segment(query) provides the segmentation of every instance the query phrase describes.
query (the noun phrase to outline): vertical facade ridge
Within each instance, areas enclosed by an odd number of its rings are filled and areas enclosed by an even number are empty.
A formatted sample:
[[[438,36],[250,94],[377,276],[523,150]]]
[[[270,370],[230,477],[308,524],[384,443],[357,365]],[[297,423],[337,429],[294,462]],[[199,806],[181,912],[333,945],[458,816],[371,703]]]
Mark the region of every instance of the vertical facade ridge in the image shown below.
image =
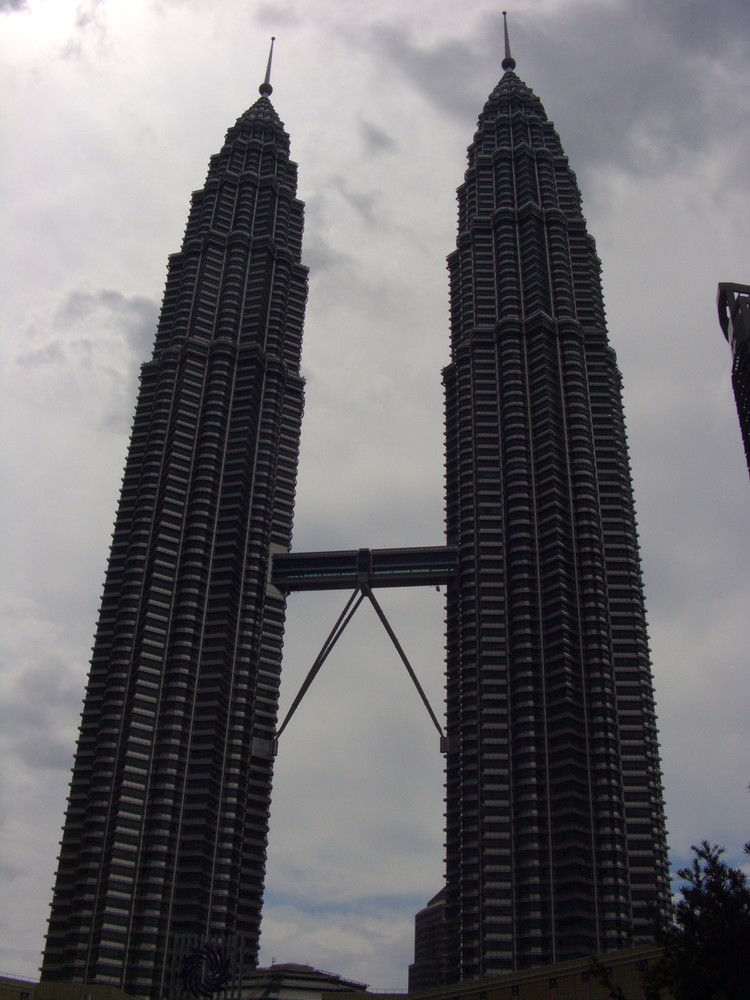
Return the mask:
[[[458,246],[450,256],[451,361],[444,372],[446,408],[446,518],[448,542],[459,547],[460,577],[447,590],[446,916],[448,929],[448,980],[463,980],[555,962],[651,938],[652,908],[664,909],[668,889],[664,822],[651,673],[619,373],[606,331],[598,257],[584,220],[576,177],[538,98],[513,72],[506,72],[481,113],[458,196]]]
[[[300,361],[308,272],[301,262],[303,206],[296,196],[296,166],[289,158],[289,138],[265,95],[230,128],[221,151],[211,158],[204,188],[194,193],[181,251],[171,256],[152,358],[143,367],[86,693],[42,972],[43,979],[110,984],[144,1000],[172,994],[184,961],[200,960],[206,949],[218,949],[235,978],[257,963],[271,780],[270,746],[275,732],[285,606],[283,596],[266,585],[271,548],[290,546],[304,390]]]

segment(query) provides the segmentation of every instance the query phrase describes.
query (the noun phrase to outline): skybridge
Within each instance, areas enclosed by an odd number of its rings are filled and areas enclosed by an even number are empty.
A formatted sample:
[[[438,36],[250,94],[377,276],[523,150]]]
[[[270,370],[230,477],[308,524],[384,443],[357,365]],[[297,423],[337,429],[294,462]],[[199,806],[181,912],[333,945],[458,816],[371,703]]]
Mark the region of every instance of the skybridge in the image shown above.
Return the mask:
[[[276,553],[273,558],[270,582],[283,592],[357,588],[364,583],[372,588],[438,585],[446,583],[456,575],[458,563],[457,549],[450,546],[437,546],[390,549],[366,549],[296,553]]]
[[[276,552],[272,557],[269,582],[284,594],[301,591],[344,589],[353,591],[311,667],[285,718],[272,741],[254,739],[254,753],[260,756],[274,756],[277,752],[279,739],[321,667],[360,605],[365,599],[369,600],[401,659],[439,735],[441,752],[447,752],[447,742],[441,726],[400,643],[373,592],[374,588],[426,586],[431,585],[438,587],[454,578],[459,570],[457,548],[450,546],[391,549],[366,549],[298,553]]]

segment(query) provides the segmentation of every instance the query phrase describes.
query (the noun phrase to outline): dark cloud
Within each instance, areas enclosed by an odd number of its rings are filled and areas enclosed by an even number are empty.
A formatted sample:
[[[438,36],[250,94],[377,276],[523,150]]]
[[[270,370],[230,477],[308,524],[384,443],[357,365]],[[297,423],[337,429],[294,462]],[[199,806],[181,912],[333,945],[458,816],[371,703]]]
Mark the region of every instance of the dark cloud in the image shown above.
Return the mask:
[[[138,359],[145,361],[153,343],[158,315],[158,303],[141,295],[127,296],[116,290],[101,289],[94,292],[74,291],[67,296],[58,313],[59,320],[68,330],[80,325],[88,325],[93,320],[104,323],[107,328],[116,327],[122,334],[129,348]]]
[[[304,19],[304,14],[295,2],[276,2],[272,3],[262,2],[255,7],[254,15],[258,23],[270,29],[272,33],[280,27],[290,27],[300,24]]]
[[[126,296],[117,291],[102,289],[94,292],[76,290],[67,294],[62,303],[49,318],[47,327],[42,329],[38,323],[33,338],[47,340],[40,347],[29,348],[25,346],[16,357],[16,363],[23,368],[54,367],[64,362],[80,364],[82,354],[88,357],[106,343],[111,330],[120,337],[129,355],[138,363],[146,360],[154,338],[158,313],[158,303],[142,296]],[[89,331],[93,334],[90,338],[82,335]]]
[[[733,61],[736,78],[732,87],[727,87],[726,66],[720,56],[722,34],[717,28],[704,37],[674,30],[689,15],[682,3],[650,5],[642,17],[619,5],[566,6],[544,18],[521,16],[513,31],[519,73],[544,99],[546,110],[559,127],[566,149],[582,174],[590,176],[605,163],[615,165],[635,175],[663,176],[681,168],[684,155],[698,156],[719,149],[731,140],[729,122],[748,128],[748,110],[744,95],[750,85],[750,33],[734,43]],[[721,5],[697,4],[709,21]],[[692,37],[687,49],[682,35]]]
[[[369,226],[377,225],[377,215],[375,209],[377,200],[374,195],[352,187],[346,177],[339,175],[331,178],[331,186],[333,190],[337,191],[347,204],[357,212],[362,222]]]
[[[466,81],[471,78],[466,69],[476,62],[476,52],[470,43],[454,40],[440,41],[431,46],[421,45],[413,39],[418,37],[414,31],[397,24],[380,24],[369,27],[365,44],[373,48],[384,58],[430,102],[465,122],[477,113],[476,101],[472,101],[472,92],[476,88],[467,88]]]
[[[386,132],[379,127],[364,119],[359,123],[360,131],[367,153],[375,155],[393,151],[398,148],[398,143]]]
[[[648,0],[636,0],[629,6],[630,16],[647,30],[653,25],[658,25],[664,35],[672,39],[677,47],[695,55],[708,55],[716,59],[731,59],[742,51],[746,52],[750,37],[750,8],[744,0],[718,0],[712,3],[705,0],[662,0],[656,5]]]
[[[544,98],[547,113],[557,124],[582,173],[589,174],[606,162],[643,174],[670,174],[685,151],[704,152],[725,148],[730,160],[731,177],[746,166],[741,148],[732,156],[738,128],[746,132],[750,123],[746,94],[750,88],[750,30],[741,30],[750,20],[747,4],[712,5],[694,0],[690,10],[678,1],[650,7],[642,18],[620,5],[571,5],[512,16],[512,46],[519,76]],[[487,92],[501,75],[498,43],[503,33],[499,14],[479,17],[473,39],[441,41],[428,45],[402,25],[378,25],[370,29],[369,41],[430,103],[464,123],[478,116]],[[735,79],[727,88],[728,64]],[[693,25],[706,25],[705,35]]]
[[[0,0],[0,13],[11,12],[16,12],[27,8],[27,0]]]
[[[100,426],[120,430],[130,418],[140,365],[148,358],[155,334],[158,309],[156,302],[141,295],[128,296],[108,288],[92,292],[77,290],[69,293],[46,320],[38,320],[30,337],[16,356],[15,362],[19,369],[53,378],[53,383],[47,383],[47,390],[69,395],[71,404],[80,405],[83,399],[92,410],[92,417]]]
[[[52,341],[39,348],[25,351],[15,360],[19,367],[32,369],[35,368],[43,368],[58,364],[64,360],[65,355],[63,342],[59,341]]]
[[[12,747],[14,759],[31,771],[54,769],[69,770],[72,758],[71,738],[74,732],[70,721],[79,715],[82,693],[80,676],[71,673],[63,657],[50,658],[45,662],[34,663],[35,651],[27,646],[17,650],[17,657],[11,657],[5,649],[2,656],[6,672],[17,670],[17,660],[22,664],[11,690],[3,700],[0,722],[0,743],[7,758]],[[39,622],[41,634],[49,633],[49,626]]]
[[[63,715],[70,709],[80,706],[82,694],[79,677],[71,677],[62,658],[55,658],[38,664],[28,663],[28,650],[24,650],[24,668],[17,680],[10,700],[5,703],[4,710],[7,714],[4,719],[3,731],[6,736],[14,725],[20,729],[33,728],[40,734],[49,733],[49,725],[57,711]]]
[[[309,267],[311,272],[311,280],[317,281],[331,272],[338,273],[343,269],[351,266],[353,262],[351,257],[338,251],[332,243],[317,234],[305,235],[303,257],[305,265]]]
[[[306,224],[303,248],[303,261],[310,269],[310,297],[318,309],[333,307],[344,312],[357,311],[367,302],[381,315],[394,306],[392,289],[383,287],[381,275],[367,266],[367,261],[358,249],[365,240],[374,245],[376,235],[382,227],[379,196],[352,185],[344,175],[332,174],[324,178],[324,192],[308,198],[306,205]],[[305,364],[309,364],[309,352],[304,355]],[[348,289],[347,296],[340,293],[343,287]],[[356,349],[356,342],[351,342],[351,349]],[[310,328],[310,317],[308,313],[308,335]]]
[[[72,760],[70,734],[66,732],[55,737],[46,732],[33,733],[26,731],[14,741],[14,750],[20,761],[24,762],[33,772],[40,769],[49,770],[60,770],[66,773],[71,769]]]

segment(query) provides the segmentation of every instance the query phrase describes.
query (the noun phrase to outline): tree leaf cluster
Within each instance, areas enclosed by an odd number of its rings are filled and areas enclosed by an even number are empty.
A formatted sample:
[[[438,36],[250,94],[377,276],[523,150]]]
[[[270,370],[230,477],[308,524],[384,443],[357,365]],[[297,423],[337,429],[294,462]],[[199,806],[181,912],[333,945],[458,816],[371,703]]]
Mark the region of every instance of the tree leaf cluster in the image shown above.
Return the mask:
[[[699,846],[693,846],[694,857],[690,866],[679,870],[678,877],[683,880],[680,897],[673,906],[673,920],[657,929],[657,941],[663,949],[663,957],[653,970],[650,995],[656,997],[662,989],[670,991],[676,1000],[750,1000],[750,882],[743,869],[730,867],[724,859],[725,849],[704,840]]]

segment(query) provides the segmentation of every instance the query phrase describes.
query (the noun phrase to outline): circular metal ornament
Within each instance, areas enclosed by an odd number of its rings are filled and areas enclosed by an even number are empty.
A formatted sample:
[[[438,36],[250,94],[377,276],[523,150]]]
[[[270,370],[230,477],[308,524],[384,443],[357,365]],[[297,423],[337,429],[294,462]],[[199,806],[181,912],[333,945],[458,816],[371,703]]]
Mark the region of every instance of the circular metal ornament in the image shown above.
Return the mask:
[[[226,985],[230,977],[231,968],[229,959],[225,957],[219,949],[208,945],[204,945],[196,948],[186,956],[183,961],[180,976],[184,987],[191,996],[205,1000],[209,1000]]]

